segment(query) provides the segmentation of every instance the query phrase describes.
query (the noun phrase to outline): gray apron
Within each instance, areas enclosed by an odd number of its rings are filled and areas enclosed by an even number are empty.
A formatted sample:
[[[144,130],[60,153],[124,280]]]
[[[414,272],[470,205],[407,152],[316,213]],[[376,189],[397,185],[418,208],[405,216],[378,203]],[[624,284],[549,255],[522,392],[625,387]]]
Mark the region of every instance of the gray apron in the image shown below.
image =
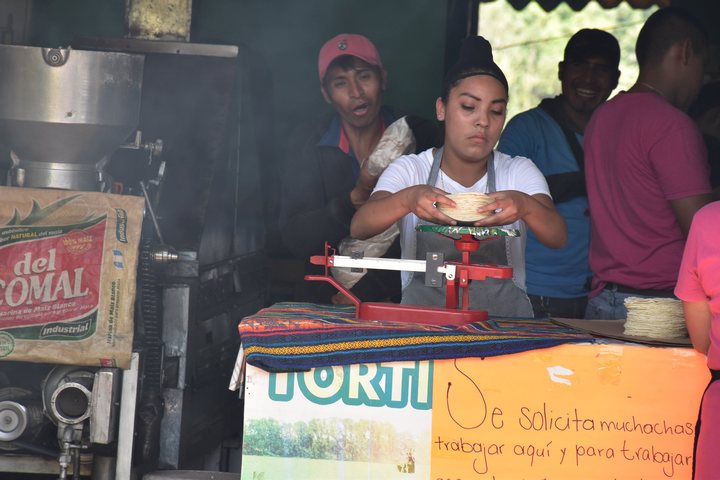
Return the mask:
[[[533,317],[533,311],[527,294],[510,279],[497,279],[490,278],[483,280],[473,280],[469,287],[469,308],[489,311],[490,316],[519,317]],[[403,291],[401,303],[406,304],[433,306],[446,306],[446,289],[426,286],[424,272],[414,272],[412,279]],[[461,253],[455,248],[453,240],[433,232],[416,232],[416,259],[425,260],[427,253],[443,253],[445,261],[462,262]],[[470,263],[487,264],[508,265],[508,245],[509,237],[500,237],[494,240],[484,242],[477,251],[470,253]],[[444,148],[440,148],[436,151],[427,184],[431,186],[436,186]],[[496,192],[494,160],[494,152],[488,160],[487,171],[487,185],[488,193]],[[432,224],[419,219],[418,225],[427,225]]]

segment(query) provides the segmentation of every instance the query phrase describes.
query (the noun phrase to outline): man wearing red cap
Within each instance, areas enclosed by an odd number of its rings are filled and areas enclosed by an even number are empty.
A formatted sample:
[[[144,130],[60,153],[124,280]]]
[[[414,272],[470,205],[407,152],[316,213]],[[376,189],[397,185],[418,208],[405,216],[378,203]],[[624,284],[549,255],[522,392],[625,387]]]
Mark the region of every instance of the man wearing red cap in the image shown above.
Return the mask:
[[[364,204],[375,186],[377,178],[368,172],[366,161],[379,142],[386,127],[402,116],[382,104],[382,95],[387,83],[387,75],[378,52],[372,42],[360,34],[340,34],[327,41],[319,51],[318,68],[321,92],[327,103],[333,106],[335,112],[317,123],[303,126],[290,140],[289,160],[284,172],[282,194],[280,201],[280,225],[285,246],[296,258],[308,260],[311,255],[322,254],[325,241],[336,247],[341,240],[349,235],[350,222],[357,208]],[[370,270],[352,288],[353,293],[364,301],[398,300],[400,296],[400,280],[398,272],[377,270]],[[437,138],[436,125],[409,115],[406,119],[413,132],[417,152],[433,146]],[[335,290],[327,284],[318,282],[304,282],[300,300],[329,303]],[[400,249],[397,240],[385,254],[389,257],[400,257]],[[308,262],[306,270],[311,272],[313,268]]]

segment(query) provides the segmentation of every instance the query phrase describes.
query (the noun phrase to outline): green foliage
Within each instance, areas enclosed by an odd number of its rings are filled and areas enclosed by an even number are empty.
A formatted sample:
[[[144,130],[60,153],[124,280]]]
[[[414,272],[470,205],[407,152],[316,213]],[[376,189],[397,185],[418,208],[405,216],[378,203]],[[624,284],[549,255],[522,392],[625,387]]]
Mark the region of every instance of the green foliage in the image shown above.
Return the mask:
[[[625,2],[621,2],[618,7],[605,10],[597,2],[590,2],[581,12],[575,12],[564,3],[549,13],[541,9],[537,3],[531,2],[521,11],[515,11],[507,1],[497,1],[480,5],[478,31],[492,43],[496,63],[502,68],[510,83],[510,103],[508,109],[508,119],[516,114],[536,106],[542,98],[555,96],[560,93],[560,84],[558,80],[558,63],[562,60],[564,48],[571,35],[583,28],[597,28],[610,32],[617,38],[621,48],[620,79],[618,87],[613,94],[630,87],[637,79],[637,66],[634,53],[635,40],[644,21],[655,9],[634,9]]]
[[[286,479],[301,480],[336,479],[341,478],[345,480],[360,480],[375,479],[382,480],[407,478],[407,480],[423,478],[430,478],[429,465],[420,465],[416,471],[415,475],[399,474],[395,463],[375,463],[327,460],[321,460],[298,458],[270,457],[263,456],[243,455],[241,480],[282,480]]]
[[[312,419],[308,422],[299,421],[292,424],[284,424],[269,418],[246,421],[243,444],[243,455],[297,458],[382,463],[391,463],[406,459],[406,451],[417,450],[419,440],[406,433],[397,432],[391,423],[346,419]]]
[[[244,433],[243,446],[243,454],[256,455],[276,455],[284,449],[282,433],[282,426],[277,420],[271,419],[259,419],[247,423]]]

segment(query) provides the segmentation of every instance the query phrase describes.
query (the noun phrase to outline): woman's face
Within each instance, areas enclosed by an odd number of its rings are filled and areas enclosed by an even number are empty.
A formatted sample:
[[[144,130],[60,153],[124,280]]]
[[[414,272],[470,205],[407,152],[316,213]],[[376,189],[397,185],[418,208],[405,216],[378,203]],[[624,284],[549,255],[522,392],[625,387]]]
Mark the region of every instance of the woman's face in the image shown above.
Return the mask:
[[[446,103],[439,97],[436,103],[437,118],[445,123],[445,150],[457,157],[466,161],[474,162],[485,160],[498,141],[506,119],[507,93],[504,86],[496,79],[489,75],[475,75],[464,79],[450,90]]]

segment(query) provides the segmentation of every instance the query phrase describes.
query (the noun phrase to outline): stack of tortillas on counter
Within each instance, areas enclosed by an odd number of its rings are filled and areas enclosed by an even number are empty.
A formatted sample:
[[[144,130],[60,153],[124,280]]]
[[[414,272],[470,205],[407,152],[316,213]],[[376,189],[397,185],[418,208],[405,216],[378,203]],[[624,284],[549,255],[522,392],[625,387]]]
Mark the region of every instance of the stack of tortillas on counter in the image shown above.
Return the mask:
[[[476,210],[481,207],[492,202],[492,198],[485,194],[477,192],[465,192],[448,195],[448,197],[456,203],[457,207],[451,207],[447,205],[438,203],[437,208],[446,215],[457,221],[466,222],[474,222],[490,215],[490,212],[480,213]]]
[[[682,302],[675,298],[657,298],[629,297],[624,300],[627,311],[627,318],[624,329],[625,335],[667,339],[674,338],[684,338],[688,335],[683,312]]]

